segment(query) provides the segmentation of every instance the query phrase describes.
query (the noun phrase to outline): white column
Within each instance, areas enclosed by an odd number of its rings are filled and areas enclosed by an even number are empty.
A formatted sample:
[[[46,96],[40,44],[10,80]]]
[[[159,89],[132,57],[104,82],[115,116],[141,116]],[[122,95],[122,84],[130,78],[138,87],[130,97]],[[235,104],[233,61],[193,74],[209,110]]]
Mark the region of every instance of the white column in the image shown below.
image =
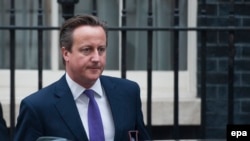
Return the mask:
[[[54,71],[59,70],[59,31],[57,30],[52,30],[51,33],[51,70]],[[59,6],[56,0],[52,0],[51,3],[51,26],[54,27],[58,27],[59,25],[59,17],[58,19],[59,8],[58,8]]]
[[[197,93],[197,72],[197,36],[197,32],[195,31],[188,31],[187,35],[188,47],[187,45],[188,57],[188,69],[187,67],[189,74],[189,83],[187,88],[189,88],[189,92],[195,96]],[[197,0],[188,0],[188,15],[187,19],[188,19],[187,23],[189,28],[192,27],[197,27],[197,11],[198,7],[197,4]]]

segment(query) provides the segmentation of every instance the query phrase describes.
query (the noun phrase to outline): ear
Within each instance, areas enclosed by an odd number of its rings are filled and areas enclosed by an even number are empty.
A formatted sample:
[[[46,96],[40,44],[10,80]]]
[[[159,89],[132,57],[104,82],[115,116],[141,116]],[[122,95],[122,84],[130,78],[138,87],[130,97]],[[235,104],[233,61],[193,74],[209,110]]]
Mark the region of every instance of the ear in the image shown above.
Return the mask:
[[[70,52],[64,47],[62,47],[61,50],[62,55],[66,63],[69,59]]]

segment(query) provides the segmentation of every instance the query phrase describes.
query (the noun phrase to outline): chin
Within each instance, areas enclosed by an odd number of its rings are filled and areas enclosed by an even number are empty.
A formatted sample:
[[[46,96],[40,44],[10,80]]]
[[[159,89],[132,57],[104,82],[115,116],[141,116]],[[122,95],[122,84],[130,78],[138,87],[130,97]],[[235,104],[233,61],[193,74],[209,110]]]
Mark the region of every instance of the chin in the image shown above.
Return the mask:
[[[97,80],[100,76],[100,74],[96,75],[93,75],[89,76],[89,79],[93,81]]]

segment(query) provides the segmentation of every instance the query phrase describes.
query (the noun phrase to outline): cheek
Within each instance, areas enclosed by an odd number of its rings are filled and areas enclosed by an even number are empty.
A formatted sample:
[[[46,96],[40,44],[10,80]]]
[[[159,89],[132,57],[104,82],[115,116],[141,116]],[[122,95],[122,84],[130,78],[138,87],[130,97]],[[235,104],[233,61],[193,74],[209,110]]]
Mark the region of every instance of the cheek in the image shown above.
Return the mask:
[[[106,57],[105,55],[102,59],[102,63],[105,67],[106,63]]]
[[[75,56],[74,60],[72,61],[74,61],[76,65],[80,66],[84,66],[87,62],[89,62],[88,58],[81,55],[76,55],[78,56]]]

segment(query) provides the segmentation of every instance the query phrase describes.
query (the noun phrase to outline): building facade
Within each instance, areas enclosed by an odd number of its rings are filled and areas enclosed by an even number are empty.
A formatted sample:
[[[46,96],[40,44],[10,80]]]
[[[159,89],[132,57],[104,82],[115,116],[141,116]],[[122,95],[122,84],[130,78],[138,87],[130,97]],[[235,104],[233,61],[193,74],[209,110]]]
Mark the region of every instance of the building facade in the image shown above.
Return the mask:
[[[177,126],[181,129],[179,138],[226,138],[226,128],[228,123],[248,124],[250,114],[248,109],[249,101],[248,95],[249,89],[248,71],[249,54],[248,39],[249,9],[250,3],[243,0],[234,1],[200,0],[158,0],[154,1],[136,0],[116,0],[100,1],[80,0],[75,5],[74,15],[83,14],[94,14],[107,22],[109,30],[107,66],[103,74],[120,77],[124,77],[123,73],[125,64],[126,77],[139,83],[142,94],[144,119],[148,125],[160,128],[152,128],[153,135],[156,139],[169,138],[176,138],[174,134],[177,130],[172,130],[172,127],[176,127],[176,119],[178,122]],[[64,20],[62,7],[57,1],[43,0],[10,1],[6,0],[0,0],[0,45],[0,90],[2,94],[0,100],[3,104],[5,117],[9,126],[11,126],[11,114],[12,108],[10,108],[11,94],[15,96],[15,118],[18,114],[19,103],[22,98],[60,78],[65,73],[61,60],[58,38],[59,27]],[[149,111],[147,99],[151,95],[152,100],[151,111]],[[178,94],[178,106],[176,111],[175,99]],[[175,112],[178,112],[178,118],[175,117]],[[125,42],[125,57],[123,54]],[[233,69],[233,77],[229,77],[232,72]],[[125,37],[122,31],[126,31]],[[234,31],[231,27],[236,27]],[[13,77],[15,82],[11,82]],[[165,127],[162,131],[160,127]]]

